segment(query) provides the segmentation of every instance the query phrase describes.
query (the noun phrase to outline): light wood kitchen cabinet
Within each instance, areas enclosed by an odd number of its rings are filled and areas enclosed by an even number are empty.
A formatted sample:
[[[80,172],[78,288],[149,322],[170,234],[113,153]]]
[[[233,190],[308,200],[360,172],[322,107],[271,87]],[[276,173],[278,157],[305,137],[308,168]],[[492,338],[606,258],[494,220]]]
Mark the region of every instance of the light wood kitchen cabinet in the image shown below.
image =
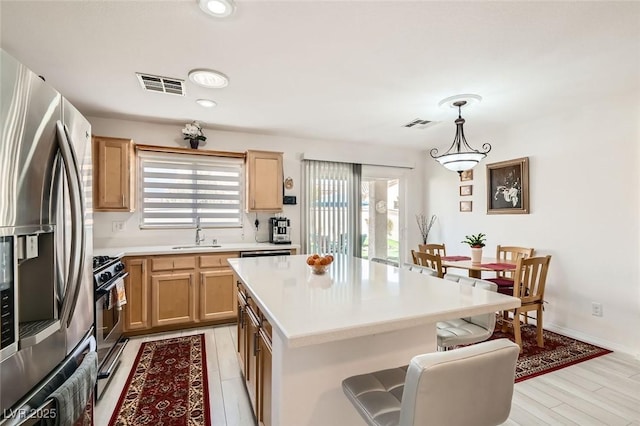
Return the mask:
[[[135,207],[134,145],[132,140],[106,137],[93,136],[93,170],[94,192],[93,207],[94,211],[133,211]]]
[[[272,328],[242,284],[238,280],[237,285],[237,302],[239,315],[237,329],[237,348],[240,367],[245,381],[245,385],[253,410],[259,425],[264,426],[271,426],[272,388],[272,343],[271,338]]]
[[[247,315],[246,311],[247,309],[246,302],[242,294],[238,291],[237,300],[238,319],[237,324],[237,348],[239,365],[243,376],[246,375],[245,361],[247,356],[246,352],[247,332]]]
[[[237,305],[235,280],[233,271],[228,263],[228,258],[238,258],[238,252],[228,252],[203,255],[199,256],[200,285],[199,294],[199,319],[202,321],[235,319],[237,316]]]
[[[251,212],[278,212],[282,211],[283,205],[283,154],[279,152],[261,151],[250,151],[246,152],[246,180],[247,184],[246,197],[246,211]]]
[[[272,426],[271,418],[272,396],[272,349],[270,336],[265,333],[266,329],[264,326],[260,333],[258,357],[258,372],[259,376],[258,381],[258,394],[259,398],[258,405],[258,413],[257,418],[259,426]],[[269,330],[272,328],[269,324]]]
[[[183,272],[181,273],[159,274],[151,274],[151,323],[152,327],[157,327],[166,325],[183,324],[195,322],[195,303],[194,272]]]
[[[147,271],[147,258],[124,258],[125,269],[129,274],[125,279],[125,292],[127,300],[124,310],[124,326],[123,328],[125,332],[129,331],[144,330],[149,327],[148,314],[148,297],[149,293]]]
[[[238,252],[220,252],[218,253],[196,254],[156,255],[144,257],[125,257],[126,270],[131,274],[126,280],[128,302],[125,306],[125,332],[136,334],[174,329],[182,327],[231,322],[237,319],[237,297],[233,271],[226,260],[240,256]]]
[[[258,392],[258,377],[259,379],[258,368],[259,328],[259,321],[253,314],[251,310],[247,310],[247,357],[245,363],[245,382],[249,397],[254,413],[257,413],[259,397]]]
[[[200,310],[199,320],[213,320],[232,319],[236,317],[236,295],[233,274],[232,270],[225,268],[223,270],[200,271],[200,288],[199,290]]]

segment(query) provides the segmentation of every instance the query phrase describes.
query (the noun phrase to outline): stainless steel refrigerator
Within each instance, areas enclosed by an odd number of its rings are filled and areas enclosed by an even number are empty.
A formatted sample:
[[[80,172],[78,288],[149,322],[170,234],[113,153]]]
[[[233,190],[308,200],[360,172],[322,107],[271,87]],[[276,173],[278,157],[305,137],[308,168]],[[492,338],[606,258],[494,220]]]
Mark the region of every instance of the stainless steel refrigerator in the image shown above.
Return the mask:
[[[94,314],[92,264],[92,173],[90,124],[61,94],[2,49],[0,52],[1,79],[0,94],[0,263],[1,334],[0,363],[0,423],[15,423],[31,416],[42,417],[46,409],[55,408],[49,397],[74,371],[86,355],[96,350],[93,332]]]

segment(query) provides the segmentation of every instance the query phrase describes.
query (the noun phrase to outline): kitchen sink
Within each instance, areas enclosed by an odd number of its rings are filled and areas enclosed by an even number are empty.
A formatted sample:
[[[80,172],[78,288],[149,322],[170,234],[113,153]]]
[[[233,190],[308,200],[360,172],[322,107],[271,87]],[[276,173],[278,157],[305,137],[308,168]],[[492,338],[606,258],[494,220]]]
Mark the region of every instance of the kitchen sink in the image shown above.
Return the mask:
[[[219,248],[222,246],[220,245],[187,245],[183,246],[175,246],[171,248],[175,250],[186,249],[207,248]]]

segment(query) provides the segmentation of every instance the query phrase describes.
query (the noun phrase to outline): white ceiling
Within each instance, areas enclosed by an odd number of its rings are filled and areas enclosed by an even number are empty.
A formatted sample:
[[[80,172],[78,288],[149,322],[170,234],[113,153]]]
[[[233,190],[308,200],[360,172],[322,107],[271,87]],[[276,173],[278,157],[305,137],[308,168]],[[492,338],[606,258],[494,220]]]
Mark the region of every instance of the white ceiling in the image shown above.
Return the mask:
[[[337,141],[375,143],[424,148],[446,148],[453,141],[455,112],[438,109],[439,100],[460,93],[477,93],[485,99],[463,113],[467,138],[474,148],[489,140],[478,140],[477,135],[491,138],[490,129],[560,110],[578,111],[581,104],[640,89],[640,2],[564,2],[300,1],[238,1],[235,15],[223,21],[202,14],[195,0],[171,1],[1,1],[1,46],[38,73],[71,100],[85,115],[179,124],[198,119],[208,128]],[[180,97],[142,91],[134,72],[186,79],[186,97]],[[203,89],[188,82],[188,71],[195,68],[212,68],[229,75],[230,85],[223,89]],[[401,126],[417,118],[442,122],[425,129],[407,129]],[[217,101],[218,107],[206,110],[193,102],[200,97]]]

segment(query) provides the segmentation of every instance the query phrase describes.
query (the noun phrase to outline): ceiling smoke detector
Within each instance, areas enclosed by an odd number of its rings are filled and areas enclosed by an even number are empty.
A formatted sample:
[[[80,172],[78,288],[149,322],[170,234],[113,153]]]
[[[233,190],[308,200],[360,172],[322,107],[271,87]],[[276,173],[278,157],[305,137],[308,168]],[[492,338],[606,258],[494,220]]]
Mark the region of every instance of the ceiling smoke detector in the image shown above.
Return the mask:
[[[184,80],[141,73],[136,73],[137,78],[144,90],[160,93],[172,94],[173,95],[185,96],[184,84]]]

